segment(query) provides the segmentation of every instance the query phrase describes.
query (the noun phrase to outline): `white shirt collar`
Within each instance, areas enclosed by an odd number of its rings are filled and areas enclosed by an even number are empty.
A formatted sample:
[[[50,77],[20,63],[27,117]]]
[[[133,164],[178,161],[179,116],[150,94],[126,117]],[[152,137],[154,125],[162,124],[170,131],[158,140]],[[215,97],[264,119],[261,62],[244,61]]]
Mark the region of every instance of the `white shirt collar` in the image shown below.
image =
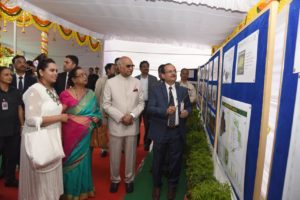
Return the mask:
[[[175,89],[175,83],[171,85],[170,85],[165,82],[166,87],[169,91],[169,87],[172,87],[172,89]]]

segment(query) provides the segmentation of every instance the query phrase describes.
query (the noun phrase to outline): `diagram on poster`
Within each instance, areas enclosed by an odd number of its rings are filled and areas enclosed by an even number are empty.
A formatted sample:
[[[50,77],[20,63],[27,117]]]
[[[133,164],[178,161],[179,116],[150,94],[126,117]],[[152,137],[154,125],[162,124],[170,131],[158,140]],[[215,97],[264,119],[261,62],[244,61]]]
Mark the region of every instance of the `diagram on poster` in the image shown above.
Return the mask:
[[[257,58],[258,40],[259,34],[259,30],[257,30],[244,39],[238,43],[237,52],[237,58],[235,74],[235,82],[252,83],[256,82],[255,81],[256,69]]]
[[[208,65],[208,80],[211,81],[212,79],[212,72],[213,64],[211,60]]]
[[[222,96],[221,111],[220,135],[218,138],[218,154],[223,166],[236,190],[239,197],[243,197],[244,185],[245,164],[246,160],[247,146],[250,122],[251,110],[251,105],[246,103],[241,102]]]
[[[215,110],[216,109],[217,103],[217,85],[213,85],[212,88],[212,106]]]
[[[218,56],[214,59],[213,64],[213,81],[217,81],[218,77],[218,73],[219,63],[219,57]]]
[[[296,42],[295,58],[294,61],[294,73],[299,73],[300,71],[300,58],[299,53],[300,55],[300,19],[298,22],[298,29],[296,39],[297,37]],[[299,18],[300,16],[300,11],[299,13]]]
[[[232,73],[234,58],[234,47],[236,46],[234,46],[232,47],[224,53],[223,68],[223,84],[230,83],[232,82],[232,75],[233,71]]]
[[[207,80],[208,80],[208,64],[206,64],[204,68],[204,79]]]
[[[212,95],[211,91],[212,93],[212,85],[209,84],[207,88],[208,92],[207,90],[207,100],[210,105],[212,101],[211,102],[212,98],[211,100]]]

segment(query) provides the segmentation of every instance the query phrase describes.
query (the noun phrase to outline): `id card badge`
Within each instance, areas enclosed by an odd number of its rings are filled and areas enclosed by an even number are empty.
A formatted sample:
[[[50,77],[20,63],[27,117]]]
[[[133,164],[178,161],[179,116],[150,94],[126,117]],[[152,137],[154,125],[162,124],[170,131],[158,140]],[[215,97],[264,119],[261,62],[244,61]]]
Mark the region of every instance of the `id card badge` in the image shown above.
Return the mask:
[[[4,101],[2,103],[2,110],[8,110],[8,102]]]

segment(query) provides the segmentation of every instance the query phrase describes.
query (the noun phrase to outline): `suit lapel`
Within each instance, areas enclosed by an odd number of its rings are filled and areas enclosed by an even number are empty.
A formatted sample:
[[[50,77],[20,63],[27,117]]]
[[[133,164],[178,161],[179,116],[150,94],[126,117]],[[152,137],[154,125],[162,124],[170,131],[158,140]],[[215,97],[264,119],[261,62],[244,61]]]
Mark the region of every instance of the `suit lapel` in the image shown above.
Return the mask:
[[[178,85],[175,84],[176,92],[179,105],[180,104],[182,100],[181,91]]]
[[[13,80],[12,84],[16,89],[17,87],[16,74],[13,75]]]
[[[163,93],[164,103],[165,101],[168,106],[168,96],[166,87],[164,83],[165,82],[161,83],[160,87],[161,89],[162,95]]]

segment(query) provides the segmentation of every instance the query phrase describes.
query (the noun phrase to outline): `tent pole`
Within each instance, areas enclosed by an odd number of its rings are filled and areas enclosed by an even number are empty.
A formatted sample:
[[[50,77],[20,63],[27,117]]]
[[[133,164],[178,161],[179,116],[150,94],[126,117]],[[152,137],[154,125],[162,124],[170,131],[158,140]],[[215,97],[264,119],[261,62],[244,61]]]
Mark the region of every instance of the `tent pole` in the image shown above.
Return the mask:
[[[14,26],[13,30],[14,28],[13,33],[13,44],[14,56],[17,55],[17,24],[16,20],[14,21],[13,22],[13,28]]]

